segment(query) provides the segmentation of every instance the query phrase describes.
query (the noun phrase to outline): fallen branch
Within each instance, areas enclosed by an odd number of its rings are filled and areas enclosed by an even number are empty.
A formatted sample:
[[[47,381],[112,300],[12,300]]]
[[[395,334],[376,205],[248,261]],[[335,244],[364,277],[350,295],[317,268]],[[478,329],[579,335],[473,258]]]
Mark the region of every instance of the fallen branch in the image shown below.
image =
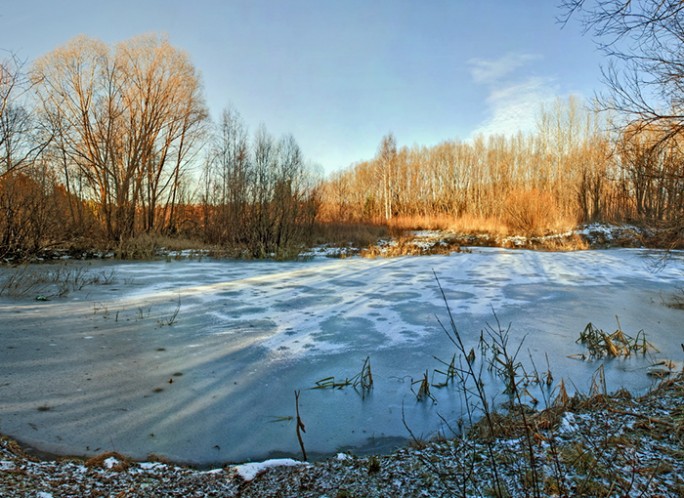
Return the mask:
[[[625,410],[621,410],[611,407],[607,407],[608,411],[617,414],[629,416],[646,420],[650,423],[659,424],[674,430],[675,426],[671,423],[667,421],[649,416],[644,414],[636,413]]]

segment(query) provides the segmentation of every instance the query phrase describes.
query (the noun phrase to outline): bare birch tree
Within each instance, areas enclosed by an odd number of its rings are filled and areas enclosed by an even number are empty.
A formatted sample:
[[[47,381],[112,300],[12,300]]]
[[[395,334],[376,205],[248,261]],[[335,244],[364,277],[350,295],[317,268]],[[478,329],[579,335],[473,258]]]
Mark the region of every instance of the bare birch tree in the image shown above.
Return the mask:
[[[251,175],[247,129],[239,113],[234,109],[224,109],[221,119],[215,131],[207,162],[204,180],[205,184],[205,209],[209,217],[205,223],[208,239],[218,244],[244,244],[246,231],[249,199],[248,197]]]
[[[394,134],[390,133],[383,137],[379,146],[376,159],[378,176],[382,186],[382,199],[384,211],[384,217],[387,222],[391,220],[393,213],[393,203],[395,192],[394,175],[395,177],[395,168],[397,156],[397,146]]]

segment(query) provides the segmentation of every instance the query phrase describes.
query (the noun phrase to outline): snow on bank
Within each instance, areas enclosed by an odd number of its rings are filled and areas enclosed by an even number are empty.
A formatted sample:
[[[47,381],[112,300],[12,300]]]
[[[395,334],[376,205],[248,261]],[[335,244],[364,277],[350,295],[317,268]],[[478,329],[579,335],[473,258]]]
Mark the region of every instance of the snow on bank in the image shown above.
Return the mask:
[[[245,481],[251,481],[258,475],[271,468],[280,467],[309,466],[308,463],[286,458],[284,459],[272,459],[261,462],[243,464],[232,467],[237,474]]]

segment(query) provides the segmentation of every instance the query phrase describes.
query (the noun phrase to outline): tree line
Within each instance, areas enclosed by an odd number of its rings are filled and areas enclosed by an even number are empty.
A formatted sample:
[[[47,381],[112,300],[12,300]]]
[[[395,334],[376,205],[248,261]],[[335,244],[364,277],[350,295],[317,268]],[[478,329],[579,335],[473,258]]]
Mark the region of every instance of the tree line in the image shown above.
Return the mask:
[[[185,53],[171,46],[166,39],[151,35],[134,38],[111,47],[97,40],[81,35],[37,60],[28,69],[14,57],[7,57],[0,66],[0,257],[33,253],[52,245],[76,244],[115,246],[141,235],[180,235],[210,243],[235,244],[254,257],[277,252],[300,240],[313,221],[315,205],[310,170],[293,136],[277,141],[261,126],[249,144],[246,131],[235,112],[227,111],[217,127],[210,123],[197,71]]]
[[[493,220],[515,233],[538,234],[592,222],[631,222],[661,225],[678,222],[684,214],[684,155],[681,140],[663,140],[662,129],[632,125],[615,132],[604,117],[571,97],[566,101],[558,100],[540,111],[536,132],[527,134],[480,136],[470,141],[449,140],[432,147],[398,147],[391,132],[382,139],[375,157],[333,175],[323,187],[321,220],[355,222],[400,223],[410,219],[414,225],[465,217],[483,220]]]
[[[633,222],[681,228],[684,212],[684,155],[678,101],[672,96],[669,113],[634,115],[602,102],[600,114],[573,97],[541,108],[535,133],[477,137],[469,141],[449,140],[434,146],[400,146],[391,132],[382,138],[375,156],[322,179],[316,175],[293,136],[273,137],[263,124],[251,133],[235,108],[225,110],[216,124],[209,119],[199,76],[188,56],[163,38],[147,34],[112,46],[82,35],[37,60],[29,67],[10,55],[0,61],[0,258],[24,257],[57,246],[115,248],[142,237],[174,237],[230,248],[233,253],[253,257],[293,255],[309,242],[320,225],[371,224],[418,228],[438,220],[443,226],[465,219],[485,230],[493,224],[513,233],[538,234],[596,221]],[[572,4],[578,9],[587,7],[583,2]]]
[[[281,257],[293,256],[302,248],[301,244],[310,240],[318,207],[317,183],[306,164],[300,147],[290,134],[276,141],[262,124],[255,133],[250,146],[245,125],[236,110],[224,110],[206,160],[201,183],[202,193],[198,200],[201,207],[204,240],[224,246],[245,248],[251,257],[264,257],[271,254]]]

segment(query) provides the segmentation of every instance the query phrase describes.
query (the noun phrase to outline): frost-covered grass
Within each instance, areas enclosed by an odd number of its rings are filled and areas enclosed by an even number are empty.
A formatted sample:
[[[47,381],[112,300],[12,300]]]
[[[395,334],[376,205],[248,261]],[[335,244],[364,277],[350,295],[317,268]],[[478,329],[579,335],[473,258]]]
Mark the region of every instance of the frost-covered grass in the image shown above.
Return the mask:
[[[63,297],[73,291],[79,291],[88,286],[95,285],[108,285],[113,283],[116,276],[114,271],[100,270],[93,270],[84,266],[73,267],[65,263],[56,265],[42,266],[37,265],[31,266],[25,265],[5,270],[0,278],[0,295],[19,297],[28,295],[40,300],[47,300],[54,297]]]

